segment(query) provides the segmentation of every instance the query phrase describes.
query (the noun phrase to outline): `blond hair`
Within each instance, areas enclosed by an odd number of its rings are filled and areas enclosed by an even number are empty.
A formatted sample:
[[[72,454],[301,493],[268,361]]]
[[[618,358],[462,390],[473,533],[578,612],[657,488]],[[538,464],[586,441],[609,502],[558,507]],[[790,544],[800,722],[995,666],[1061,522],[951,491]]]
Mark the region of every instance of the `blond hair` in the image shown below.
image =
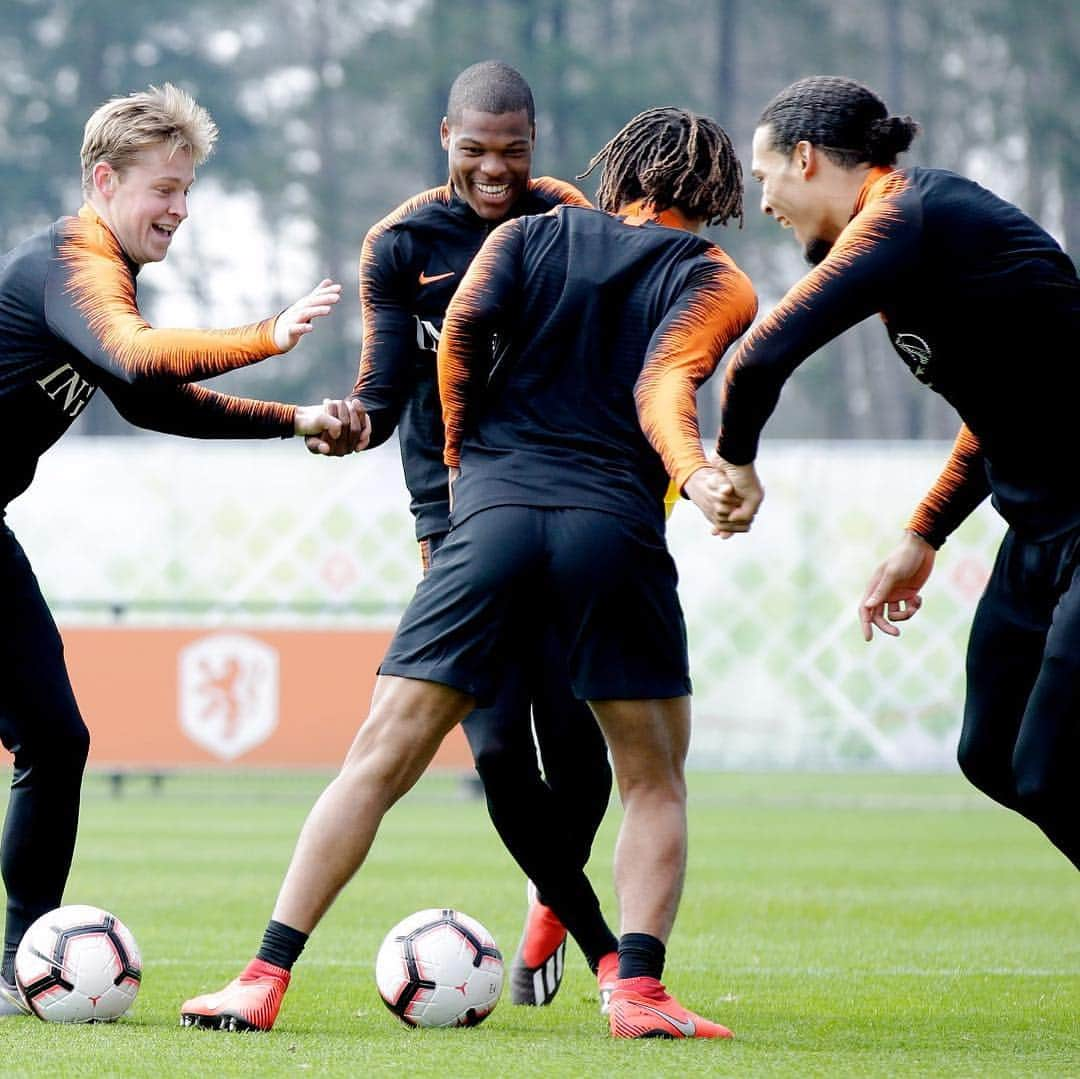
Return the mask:
[[[92,170],[97,163],[104,161],[120,172],[133,163],[142,150],[166,142],[172,151],[189,150],[197,166],[211,153],[219,131],[206,109],[199,105],[189,93],[167,82],[159,88],[152,85],[145,91],[111,99],[99,107],[86,122],[81,152],[83,190],[89,192],[92,186]]]

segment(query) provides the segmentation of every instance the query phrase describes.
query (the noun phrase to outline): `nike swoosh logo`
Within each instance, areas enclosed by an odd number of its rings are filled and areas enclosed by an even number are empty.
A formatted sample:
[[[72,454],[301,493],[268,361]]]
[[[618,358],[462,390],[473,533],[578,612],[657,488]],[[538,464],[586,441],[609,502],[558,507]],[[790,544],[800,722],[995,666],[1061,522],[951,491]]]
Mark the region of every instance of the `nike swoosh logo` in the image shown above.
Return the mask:
[[[633,1003],[640,1009],[650,1012],[666,1021],[687,1038],[693,1038],[696,1034],[696,1027],[692,1020],[679,1020],[669,1014],[645,1004],[638,1000]]]
[[[422,271],[419,276],[419,285],[424,286],[446,279],[455,275],[454,270],[440,274],[429,276]]]

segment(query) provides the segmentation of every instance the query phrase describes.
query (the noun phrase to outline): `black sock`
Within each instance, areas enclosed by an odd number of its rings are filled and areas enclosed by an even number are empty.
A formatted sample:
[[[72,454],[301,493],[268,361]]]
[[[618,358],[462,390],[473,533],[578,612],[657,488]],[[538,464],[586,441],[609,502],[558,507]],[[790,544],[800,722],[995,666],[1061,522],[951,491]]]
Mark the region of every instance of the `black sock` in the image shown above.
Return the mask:
[[[290,971],[305,947],[309,935],[277,921],[270,920],[264,933],[263,940],[256,957],[267,963]]]
[[[626,933],[621,936],[618,949],[619,963],[619,978],[650,977],[659,979],[662,975],[666,954],[665,944],[654,936],[640,933]]]

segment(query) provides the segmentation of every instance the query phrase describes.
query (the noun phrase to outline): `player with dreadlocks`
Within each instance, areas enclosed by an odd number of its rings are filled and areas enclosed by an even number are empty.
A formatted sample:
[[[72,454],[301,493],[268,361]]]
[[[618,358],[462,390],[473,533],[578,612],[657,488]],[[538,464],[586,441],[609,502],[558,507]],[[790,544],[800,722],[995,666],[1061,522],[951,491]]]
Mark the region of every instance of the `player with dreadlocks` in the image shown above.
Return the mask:
[[[637,116],[593,161],[605,167],[600,210],[566,205],[497,226],[476,256],[447,310],[437,360],[446,438],[445,460],[454,477],[451,531],[405,613],[382,664],[369,713],[338,776],[323,794],[305,824],[272,916],[280,923],[309,934],[365,858],[383,814],[416,782],[448,731],[491,695],[507,643],[506,627],[523,618],[553,625],[565,644],[572,688],[593,710],[609,746],[625,812],[614,862],[621,917],[618,980],[611,998],[609,1024],[614,1037],[730,1037],[730,1031],[683,1008],[659,982],[684,878],[687,840],[684,766],[690,731],[690,685],[685,628],[664,533],[663,495],[670,479],[699,507],[714,530],[745,531],[729,505],[731,488],[703,454],[695,410],[695,392],[752,320],[757,303],[749,281],[722,250],[696,234],[705,223],[741,216],[741,172],[730,142],[715,124],[678,108]],[[204,1000],[223,1015],[220,1000],[233,1000],[233,1029],[270,1028],[289,975],[277,989],[231,988]]]
[[[596,200],[601,209],[611,212],[637,201],[647,200],[660,209],[681,206],[687,217],[709,224],[722,224],[738,216],[741,228],[743,220],[741,167],[726,132],[709,119],[676,108],[658,107],[644,111],[634,118],[595,155],[578,179],[586,178],[600,165],[604,166]]]

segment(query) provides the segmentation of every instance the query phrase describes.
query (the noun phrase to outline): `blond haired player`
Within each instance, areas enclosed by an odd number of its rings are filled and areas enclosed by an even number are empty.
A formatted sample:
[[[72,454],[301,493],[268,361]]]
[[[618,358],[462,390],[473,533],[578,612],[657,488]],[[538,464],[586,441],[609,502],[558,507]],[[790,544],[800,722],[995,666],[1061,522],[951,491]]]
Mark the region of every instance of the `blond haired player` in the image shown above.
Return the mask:
[[[228,330],[154,329],[143,319],[138,306],[135,278],[141,265],[163,260],[188,213],[187,198],[197,168],[210,153],[218,132],[208,113],[185,92],[169,84],[106,102],[87,121],[81,155],[84,204],[75,216],[63,217],[0,258],[0,434],[4,466],[0,479],[0,513],[31,484],[39,457],[66,431],[99,388],[129,421],[147,428],[198,437],[340,436],[343,423],[318,406],[302,407],[242,399],[203,389],[196,381],[288,352],[338,300],[340,286],[326,280],[274,318]],[[11,530],[0,523],[0,741],[14,756],[14,772],[0,852],[7,911],[0,979],[0,1016],[23,1011],[13,980],[15,950],[29,923],[60,903],[73,855],[82,775],[90,739],[72,692],[59,635],[26,557]],[[345,423],[363,429],[362,410],[351,408]]]

